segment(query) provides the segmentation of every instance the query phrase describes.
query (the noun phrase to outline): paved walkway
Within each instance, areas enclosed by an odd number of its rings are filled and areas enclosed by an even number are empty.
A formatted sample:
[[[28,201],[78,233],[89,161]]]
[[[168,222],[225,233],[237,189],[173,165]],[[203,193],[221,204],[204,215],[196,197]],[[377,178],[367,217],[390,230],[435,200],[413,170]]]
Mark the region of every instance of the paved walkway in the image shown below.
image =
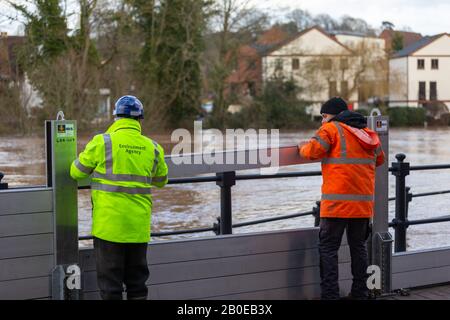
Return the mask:
[[[389,297],[383,298],[383,300],[450,300],[450,284],[443,285],[430,287],[419,288],[408,290],[409,295],[404,296],[400,295],[397,295]]]

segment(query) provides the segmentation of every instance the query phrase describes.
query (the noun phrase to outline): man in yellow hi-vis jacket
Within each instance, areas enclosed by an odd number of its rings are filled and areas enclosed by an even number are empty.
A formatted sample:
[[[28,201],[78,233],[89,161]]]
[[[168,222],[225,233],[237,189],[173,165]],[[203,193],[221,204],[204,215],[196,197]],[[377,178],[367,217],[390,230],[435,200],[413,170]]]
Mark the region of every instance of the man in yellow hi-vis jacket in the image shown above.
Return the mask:
[[[122,299],[123,284],[125,284],[128,299],[147,299],[148,290],[145,283],[149,275],[146,255],[147,245],[150,240],[150,228],[152,201],[151,186],[162,187],[168,182],[168,169],[164,159],[164,150],[160,145],[141,134],[140,120],[143,116],[143,105],[135,96],[123,96],[116,102],[114,111],[115,121],[104,134],[96,135],[87,145],[85,149],[72,164],[70,172],[72,178],[79,180],[91,176],[92,180],[91,184],[93,208],[92,231],[96,259],[98,286],[103,299]]]

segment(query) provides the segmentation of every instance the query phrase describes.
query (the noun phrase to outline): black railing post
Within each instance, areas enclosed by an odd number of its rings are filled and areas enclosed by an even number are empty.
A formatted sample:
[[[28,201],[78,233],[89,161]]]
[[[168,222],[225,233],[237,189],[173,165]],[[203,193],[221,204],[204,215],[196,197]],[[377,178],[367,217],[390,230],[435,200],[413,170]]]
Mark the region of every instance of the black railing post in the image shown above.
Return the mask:
[[[404,154],[397,154],[396,156],[397,162],[392,163],[393,174],[396,178],[396,191],[395,214],[394,224],[395,234],[395,252],[401,252],[406,251],[406,230],[408,226],[407,211],[407,192],[405,184],[406,177],[410,172],[410,164],[404,161],[406,157]]]
[[[321,202],[319,201],[317,201],[316,204],[316,206],[312,208],[314,218],[315,218],[314,226],[317,227],[319,227],[320,223],[320,206]]]
[[[217,173],[215,174],[221,179],[215,183],[221,188],[221,212],[219,224],[219,234],[223,235],[226,234],[232,234],[232,206],[231,187],[235,185],[236,181],[236,173],[233,171],[229,172]]]

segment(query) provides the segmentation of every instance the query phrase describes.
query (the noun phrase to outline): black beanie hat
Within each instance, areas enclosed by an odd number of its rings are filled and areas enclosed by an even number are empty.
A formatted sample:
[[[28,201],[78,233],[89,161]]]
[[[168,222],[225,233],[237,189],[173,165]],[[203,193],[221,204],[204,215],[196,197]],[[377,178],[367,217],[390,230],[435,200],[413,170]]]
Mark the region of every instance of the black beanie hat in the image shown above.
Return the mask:
[[[338,97],[334,97],[329,100],[322,105],[320,112],[321,114],[325,113],[327,114],[336,115],[342,112],[343,111],[348,110],[348,108],[347,104],[342,98]]]

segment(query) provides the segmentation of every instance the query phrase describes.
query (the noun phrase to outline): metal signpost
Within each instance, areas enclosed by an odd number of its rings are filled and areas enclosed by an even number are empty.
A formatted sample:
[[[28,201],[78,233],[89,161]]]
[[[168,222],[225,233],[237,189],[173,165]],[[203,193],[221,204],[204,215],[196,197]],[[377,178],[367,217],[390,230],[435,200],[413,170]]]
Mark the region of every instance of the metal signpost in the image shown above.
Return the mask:
[[[374,216],[372,226],[372,237],[369,243],[370,260],[372,265],[378,266],[381,270],[381,293],[386,294],[391,292],[392,282],[392,235],[388,232],[389,224],[389,207],[388,203],[389,197],[388,193],[389,147],[389,122],[388,117],[382,116],[378,109],[374,109],[368,118],[368,127],[378,133],[382,148],[385,154],[385,160],[384,164],[376,168],[374,212]]]
[[[81,287],[80,270],[78,263],[78,215],[77,198],[78,190],[77,182],[70,177],[70,167],[72,162],[77,156],[77,141],[76,122],[63,119],[65,118],[61,111],[56,120],[46,121],[46,144],[47,166],[47,186],[53,188],[54,227],[55,268],[52,273],[52,299],[61,300],[79,299],[79,295]]]

